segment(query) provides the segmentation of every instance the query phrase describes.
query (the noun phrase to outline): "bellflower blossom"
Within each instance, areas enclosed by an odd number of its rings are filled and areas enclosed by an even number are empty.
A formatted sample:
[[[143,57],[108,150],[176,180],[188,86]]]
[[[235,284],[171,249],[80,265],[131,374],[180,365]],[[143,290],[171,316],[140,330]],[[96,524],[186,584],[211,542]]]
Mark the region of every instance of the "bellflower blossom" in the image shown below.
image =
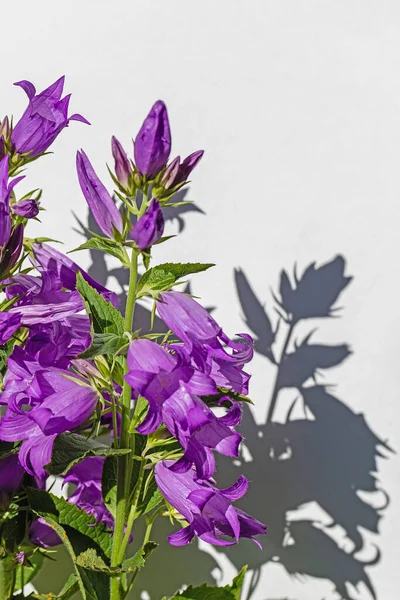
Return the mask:
[[[14,401],[0,422],[0,439],[6,441],[23,441],[19,451],[19,460],[24,469],[30,474],[35,476],[40,480],[46,477],[44,466],[50,462],[54,440],[59,433],[70,431],[82,424],[91,416],[97,402],[97,392],[91,388],[66,378],[60,373],[42,373],[42,379],[35,372],[36,397],[30,398],[21,393],[14,395]]]
[[[179,356],[177,349],[173,356],[163,348],[149,340],[142,339],[132,341],[128,353],[128,372],[125,377],[132,388],[148,400],[149,408],[146,418],[137,428],[139,432],[146,434],[155,430],[162,420],[170,432],[180,443],[184,450],[184,455],[173,467],[177,472],[187,471],[194,462],[199,477],[207,479],[214,473],[215,465],[213,450],[229,456],[238,456],[238,449],[241,438],[240,434],[232,430],[230,426],[238,424],[240,417],[240,412],[234,420],[225,417],[217,418],[214,414],[197,395],[216,394],[216,388],[211,378],[204,373],[198,371],[191,365],[185,361],[184,355]]]
[[[134,143],[134,156],[136,167],[142,175],[146,175],[149,179],[153,178],[167,162],[171,149],[171,135],[166,105],[160,100],[154,104],[142,125],[138,133]]]
[[[190,470],[182,474],[172,472],[170,468],[170,461],[162,461],[155,466],[155,476],[157,484],[166,499],[184,518],[188,522],[188,526],[169,536],[168,540],[172,545],[181,546],[189,543],[195,535],[205,542],[220,546],[228,546],[237,543],[240,537],[246,537],[251,539],[260,546],[254,536],[266,533],[266,527],[260,522],[241,510],[234,507],[231,502],[240,498],[246,493],[248,485],[247,479],[242,475],[233,486],[221,490],[215,487],[210,481],[198,481],[195,471]],[[233,542],[220,537],[225,536],[233,538]]]
[[[252,338],[246,334],[240,334],[240,341],[233,341],[225,334],[220,326],[207,311],[207,310],[192,298],[181,292],[170,291],[161,293],[157,306],[158,313],[168,327],[184,343],[184,348],[191,356],[194,362],[201,368],[208,368],[217,385],[241,394],[248,394],[248,382],[250,377],[243,369],[244,365],[250,361],[253,355]],[[223,344],[233,352],[230,353],[226,350]]]
[[[19,463],[17,454],[12,454],[0,459],[0,506],[1,504],[2,496],[12,496],[17,491],[21,484],[25,472]]]
[[[82,151],[77,153],[76,162],[78,177],[81,189],[96,222],[104,234],[110,238],[114,238],[114,228],[122,235],[123,227],[122,218],[112,198],[103,184],[98,177],[86,154]]]
[[[137,244],[140,250],[144,250],[158,241],[162,237],[164,230],[164,218],[162,210],[158,201],[153,199],[143,216],[136,222],[131,232],[131,237]]]
[[[28,96],[29,104],[22,116],[13,129],[11,135],[11,142],[16,151],[21,154],[30,153],[31,156],[37,156],[47,150],[62,130],[69,125],[69,121],[74,120],[89,124],[85,118],[78,114],[74,114],[68,117],[68,107],[70,99],[70,94],[61,99],[65,77],[61,78],[37,95],[35,87],[31,82],[24,80],[13,84],[21,87]]]
[[[76,280],[77,272],[80,271],[82,276],[88,284],[99,292],[105,299],[113,304],[117,309],[118,303],[118,296],[97,282],[86,272],[68,257],[47,243],[32,243],[32,249],[34,257],[33,262],[40,272],[49,271],[54,272],[62,283],[62,287],[72,291],[76,290]]]

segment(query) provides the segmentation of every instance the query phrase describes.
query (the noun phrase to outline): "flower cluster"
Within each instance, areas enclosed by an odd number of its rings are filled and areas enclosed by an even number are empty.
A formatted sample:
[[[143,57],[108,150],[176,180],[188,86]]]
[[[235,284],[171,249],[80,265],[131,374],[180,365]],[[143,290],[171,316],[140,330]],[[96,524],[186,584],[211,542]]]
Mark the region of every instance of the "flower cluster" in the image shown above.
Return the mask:
[[[5,352],[0,399],[0,440],[8,449],[0,461],[0,509],[18,504],[22,485],[45,491],[56,446],[62,440],[66,457],[69,453],[68,440],[74,440],[74,449],[65,469],[56,472],[63,477],[63,485],[76,486],[66,501],[94,518],[92,525],[114,530],[112,568],[121,564],[139,506],[152,482],[159,488],[159,502],[185,526],[169,538],[171,545],[184,545],[196,536],[211,544],[228,545],[266,532],[263,524],[231,504],[245,493],[248,483],[243,476],[228,489],[218,489],[215,480],[215,453],[237,458],[242,437],[236,429],[241,419],[241,401],[248,392],[249,375],[244,367],[253,357],[252,337],[243,333],[231,340],[210,314],[191,296],[173,289],[179,282],[177,271],[167,272],[165,264],[149,269],[152,245],[165,241],[163,207],[173,205],[173,199],[201,158],[203,151],[196,151],[181,162],[179,155],[169,163],[171,136],[166,106],[160,101],[155,103],[136,136],[132,161],[114,136],[111,141],[116,173],[111,175],[116,187],[113,196],[99,178],[83,149],[76,156],[77,177],[83,194],[102,235],[95,235],[82,247],[98,249],[120,259],[124,266],[130,265],[130,280],[125,318],[118,312],[118,298],[47,241],[23,238],[29,219],[36,218],[41,206],[33,193],[18,200],[15,192],[23,166],[43,155],[71,119],[89,123],[81,115],[68,116],[69,94],[62,99],[63,77],[38,95],[31,82],[19,82],[30,102],[14,128],[6,117],[0,125],[0,283],[3,300],[0,306],[0,342]],[[138,296],[148,295],[154,302],[154,309],[170,331],[161,344],[156,343],[157,335],[133,330],[133,310]],[[44,549],[61,542],[53,527],[36,511],[29,519],[29,543]],[[103,497],[104,456],[110,450],[117,456],[118,484],[117,495],[122,511]],[[76,441],[83,446],[101,433],[109,437],[101,453],[96,445],[76,456]],[[141,255],[146,273],[137,282],[137,266]],[[25,548],[14,555],[17,563],[25,560]],[[200,265],[201,271],[211,265]]]

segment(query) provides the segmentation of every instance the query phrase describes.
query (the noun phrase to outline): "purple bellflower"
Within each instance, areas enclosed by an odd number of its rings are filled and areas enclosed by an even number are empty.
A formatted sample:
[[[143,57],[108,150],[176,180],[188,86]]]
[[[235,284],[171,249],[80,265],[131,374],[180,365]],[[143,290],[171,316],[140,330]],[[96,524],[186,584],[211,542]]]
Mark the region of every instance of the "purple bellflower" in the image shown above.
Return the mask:
[[[0,399],[4,404],[4,394],[9,398],[7,413],[0,423],[0,439],[7,441],[23,441],[19,451],[19,460],[24,469],[30,474],[42,481],[46,476],[44,466],[50,462],[54,439],[60,433],[73,430],[84,422],[91,416],[97,402],[97,392],[86,385],[82,385],[63,376],[62,372],[40,371],[40,365],[30,364],[30,370],[34,376],[29,378],[19,371],[19,384],[13,386],[11,380],[10,390],[6,387]],[[23,370],[26,365],[22,363],[20,369]]]
[[[125,151],[119,141],[113,136],[112,137],[111,143],[112,149],[112,154],[114,159],[115,171],[116,176],[122,188],[127,189],[129,188],[129,181],[132,175],[132,167]]]
[[[34,258],[33,262],[40,272],[51,271],[55,273],[60,280],[64,288],[71,291],[76,290],[76,280],[77,272],[80,271],[86,282],[102,295],[105,299],[113,304],[117,309],[118,303],[118,296],[97,282],[87,273],[68,257],[53,247],[48,244],[38,243],[33,243],[32,247]]]
[[[169,157],[171,148],[171,136],[167,110],[165,103],[159,100],[154,104],[142,125],[138,133],[134,143],[134,157],[136,166],[140,173],[151,179],[161,170],[166,163]]]
[[[72,495],[68,498],[68,502],[75,504],[79,508],[94,516],[97,522],[102,522],[111,530],[114,524],[114,519],[104,503],[101,485],[103,467],[105,459],[100,457],[88,457],[70,469],[64,479],[63,485],[70,483],[76,486],[76,488]]]
[[[242,394],[248,394],[248,383],[250,376],[243,370],[243,366],[251,360],[253,355],[252,338],[246,334],[240,334],[241,341],[233,341],[225,334],[220,326],[207,311],[207,310],[192,298],[181,292],[170,291],[161,293],[157,306],[158,313],[168,327],[184,343],[184,350],[190,354],[195,364],[202,369],[208,369],[210,374],[218,386],[226,388]],[[231,349],[229,353],[226,348]]]
[[[169,354],[167,350],[149,340],[141,339],[132,341],[128,353],[128,372],[125,378],[135,391],[143,396],[149,403],[149,410],[143,423],[137,428],[139,432],[145,434],[153,432],[158,426],[163,421],[170,432],[180,443],[184,450],[184,456],[171,468],[180,472],[187,471],[194,463],[199,477],[207,479],[214,473],[215,465],[213,450],[229,456],[238,456],[238,448],[242,437],[230,427],[239,423],[241,414],[235,411],[235,417],[230,413],[218,419],[214,414],[197,395],[216,394],[216,386],[208,375],[197,370],[185,360],[185,356],[176,347],[174,355]]]
[[[221,490],[217,488],[209,481],[199,481],[194,470],[190,470],[182,474],[171,471],[169,461],[162,461],[155,466],[155,479],[160,490],[169,503],[177,510],[188,523],[188,526],[173,534],[168,539],[172,545],[181,546],[189,543],[196,535],[202,540],[213,545],[226,546],[232,545],[238,542],[240,537],[246,537],[251,539],[260,546],[254,536],[266,533],[266,527],[260,522],[241,510],[234,507],[231,502],[241,498],[247,491],[248,483],[245,477],[241,476],[235,484],[228,488]],[[232,537],[232,542],[219,536]]]
[[[37,156],[46,151],[64,128],[68,126],[70,120],[74,120],[89,124],[85,118],[78,114],[74,114],[68,117],[68,107],[70,99],[70,94],[62,98],[65,77],[61,78],[37,95],[33,84],[25,80],[13,84],[21,87],[28,96],[29,104],[22,116],[13,129],[11,136],[11,141],[16,151],[21,154],[30,153],[31,156]]]
[[[21,325],[21,319],[20,315],[16,314],[12,314],[5,312],[0,312],[0,345],[2,345],[11,338]]]
[[[136,222],[131,232],[131,237],[137,244],[140,250],[144,250],[158,241],[162,237],[164,230],[164,219],[163,212],[158,201],[153,199],[144,215]]]
[[[122,218],[112,198],[107,190],[96,174],[86,154],[83,151],[77,152],[76,163],[79,182],[84,196],[95,219],[99,227],[107,237],[114,238],[114,228],[122,235],[123,227]]]
[[[179,156],[174,159],[166,169],[160,182],[161,185],[166,189],[170,189],[180,184],[182,184],[188,180],[190,174],[200,161],[204,153],[204,150],[199,150],[186,157],[181,164]]]

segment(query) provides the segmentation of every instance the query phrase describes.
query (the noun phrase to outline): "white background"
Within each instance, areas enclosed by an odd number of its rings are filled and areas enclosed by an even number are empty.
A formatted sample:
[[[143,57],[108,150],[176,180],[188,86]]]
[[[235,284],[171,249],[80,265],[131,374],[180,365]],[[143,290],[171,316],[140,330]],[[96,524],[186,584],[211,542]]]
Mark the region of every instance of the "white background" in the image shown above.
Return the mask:
[[[40,90],[65,73],[67,92],[72,92],[71,108],[91,120],[91,128],[74,122],[53,145],[55,153],[29,168],[28,178],[19,189],[44,188],[43,226],[34,231],[64,239],[69,250],[83,241],[74,230],[73,210],[85,220],[86,210],[75,175],[75,150],[83,146],[107,186],[106,160],[111,165],[110,138],[114,133],[131,153],[131,141],[153,102],[161,97],[168,105],[173,137],[173,154],[185,155],[201,147],[207,152],[195,174],[189,195],[206,214],[187,213],[183,234],[157,251],[156,260],[194,260],[217,262],[217,268],[193,280],[193,290],[209,306],[216,306],[215,316],[231,334],[245,329],[234,285],[233,267],[243,268],[260,300],[271,306],[270,286],[276,288],[281,268],[291,269],[296,260],[301,270],[312,261],[323,263],[340,253],[347,260],[347,272],[356,278],[342,296],[342,318],[324,323],[318,339],[326,343],[349,343],[355,354],[326,378],[337,385],[336,394],[356,412],[362,412],[377,435],[399,449],[399,304],[400,96],[400,7],[397,1],[228,0],[192,2],[180,0],[55,2],[22,0],[2,9],[1,41],[2,51],[0,114],[13,113],[17,119],[26,104],[23,91],[11,85],[20,79],[31,79]],[[398,557],[400,489],[398,457],[394,455],[379,464],[379,478],[391,501],[373,541],[382,551],[381,562],[369,571],[378,600],[395,600],[398,596]],[[329,600],[336,597],[330,581],[290,577],[280,565],[267,565],[253,599]],[[265,416],[273,371],[263,357],[255,357],[252,393],[260,423]],[[223,584],[236,572],[227,559],[222,561]],[[353,597],[369,598],[363,586]],[[89,256],[81,255],[81,265],[89,267]],[[171,234],[178,231],[176,222],[170,225]],[[268,524],[268,514],[256,515]]]

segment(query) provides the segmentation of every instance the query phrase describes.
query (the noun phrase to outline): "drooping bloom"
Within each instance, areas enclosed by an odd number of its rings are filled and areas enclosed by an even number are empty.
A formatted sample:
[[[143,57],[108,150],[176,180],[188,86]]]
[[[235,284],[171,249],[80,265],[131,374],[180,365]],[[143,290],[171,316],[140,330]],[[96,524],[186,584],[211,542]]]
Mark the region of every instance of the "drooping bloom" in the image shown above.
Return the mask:
[[[215,394],[216,390],[214,382],[206,374],[198,372],[191,366],[180,362],[159,345],[147,339],[136,339],[130,345],[127,359],[129,372],[125,377],[133,389],[145,397],[149,403],[149,408],[146,418],[137,429],[140,433],[147,434],[153,432],[160,424],[162,420],[162,406],[166,399],[173,395],[184,382],[187,390],[191,393],[202,395]]]
[[[39,212],[39,207],[40,203],[33,199],[25,199],[27,200],[22,200],[16,203],[12,207],[12,211],[16,214],[23,217],[28,219],[33,218],[37,216]]]
[[[142,175],[146,175],[150,179],[156,175],[167,162],[171,148],[171,136],[167,110],[165,103],[159,100],[154,104],[142,125],[138,133],[134,143],[134,156],[136,167]]]
[[[184,344],[184,348],[191,356],[195,364],[202,369],[208,369],[218,386],[244,394],[248,394],[248,383],[250,376],[243,370],[243,366],[251,360],[253,355],[252,340],[248,334],[240,334],[240,341],[233,341],[225,334],[220,326],[207,311],[207,310],[192,298],[181,292],[169,291],[161,294],[157,306],[158,313],[168,327]],[[229,353],[226,348],[231,349]]]
[[[189,543],[196,536],[208,543],[221,546],[228,546],[237,543],[240,537],[248,537],[260,545],[254,536],[266,533],[266,527],[260,522],[243,511],[234,507],[231,502],[241,498],[247,491],[248,483],[245,477],[241,476],[235,484],[226,489],[220,490],[208,481],[199,481],[194,470],[190,470],[182,474],[171,471],[170,466],[170,461],[162,461],[155,466],[155,476],[157,484],[164,497],[183,517],[190,525],[169,536],[168,540],[172,545],[181,546]],[[231,537],[232,541],[221,538],[220,536]]]
[[[115,171],[116,176],[121,186],[126,190],[129,186],[129,180],[132,174],[132,167],[126,153],[121,144],[113,135],[112,137],[111,145],[112,147],[112,154],[114,159]]]
[[[188,180],[190,174],[200,161],[204,153],[204,150],[199,150],[186,157],[181,164],[179,156],[174,159],[167,168],[164,173],[160,183],[166,189],[170,189]]]
[[[61,543],[61,539],[52,527],[41,518],[37,518],[30,526],[29,531],[29,539],[31,543],[37,546],[44,548],[48,548],[53,547]]]
[[[128,354],[128,372],[125,377],[134,390],[148,400],[149,406],[146,418],[137,429],[144,434],[153,432],[158,426],[163,421],[170,432],[180,443],[184,450],[184,456],[171,468],[180,472],[186,471],[195,463],[198,476],[207,479],[213,475],[215,468],[214,451],[230,456],[238,456],[238,448],[242,438],[232,427],[238,424],[241,415],[235,411],[235,416],[230,413],[218,418],[198,396],[216,394],[215,382],[206,374],[196,370],[175,347],[174,356],[157,344],[145,339],[132,341]]]
[[[162,209],[158,201],[153,199],[144,215],[136,222],[131,232],[131,237],[137,244],[140,250],[144,250],[158,241],[162,237],[164,230],[164,218]]]
[[[33,366],[33,377],[25,381],[25,390],[20,388],[24,385],[24,380],[20,373],[19,385],[14,386],[14,392],[11,381],[11,390],[4,390],[1,399],[4,403],[4,394],[8,392],[8,396],[13,400],[8,402],[7,412],[0,422],[0,439],[7,441],[23,441],[19,451],[19,460],[24,469],[30,474],[42,481],[46,476],[44,466],[50,462],[54,440],[59,433],[73,430],[87,420],[93,412],[97,401],[97,392],[86,385],[82,385],[64,376],[62,372],[40,371],[40,365]],[[31,396],[26,395],[31,384]],[[15,390],[19,387],[20,391]]]
[[[85,118],[78,114],[74,114],[68,117],[68,107],[70,99],[70,94],[62,98],[65,77],[62,77],[38,95],[33,84],[25,80],[13,84],[21,87],[27,94],[29,101],[28,106],[20,119],[15,126],[11,134],[11,141],[16,151],[21,154],[30,153],[31,156],[37,156],[47,150],[62,130],[69,125],[69,121],[74,120],[89,124]]]
[[[95,219],[99,227],[106,236],[114,238],[114,228],[122,235],[123,227],[122,218],[112,198],[105,187],[96,174],[86,154],[83,151],[77,152],[76,163],[79,182],[84,196]]]
[[[106,300],[110,302],[116,307],[118,306],[118,299],[117,295],[106,288],[93,279],[93,278],[67,256],[60,252],[49,244],[37,243],[33,243],[32,248],[34,256],[34,263],[37,267],[39,271],[51,271],[55,273],[62,283],[62,287],[72,291],[76,290],[76,280],[77,272],[80,271],[86,282],[103,296]]]
[[[72,495],[68,498],[68,502],[75,504],[79,508],[94,516],[97,522],[102,521],[108,528],[112,529],[114,524],[114,519],[104,503],[101,484],[102,478],[102,472],[105,459],[100,457],[88,457],[70,469],[64,479],[63,485],[70,483],[74,484],[76,488]]]

